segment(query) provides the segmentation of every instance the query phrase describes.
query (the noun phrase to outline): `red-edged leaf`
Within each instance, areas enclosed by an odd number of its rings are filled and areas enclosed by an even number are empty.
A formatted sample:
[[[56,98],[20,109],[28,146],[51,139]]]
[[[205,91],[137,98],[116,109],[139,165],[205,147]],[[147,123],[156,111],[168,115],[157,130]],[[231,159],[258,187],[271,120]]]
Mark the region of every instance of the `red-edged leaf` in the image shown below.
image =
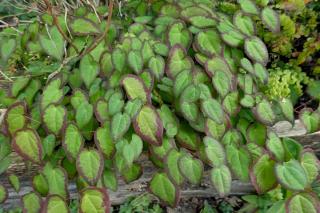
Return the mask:
[[[162,122],[158,113],[153,106],[149,105],[146,105],[142,107],[140,111],[135,118],[133,122],[135,131],[143,140],[149,143],[160,146],[162,143],[163,130],[163,126]]]
[[[40,164],[42,159],[42,155],[43,151],[41,141],[40,143],[40,138],[37,132],[32,129],[28,128],[17,131],[14,135],[12,141],[12,145],[14,150],[25,159]]]

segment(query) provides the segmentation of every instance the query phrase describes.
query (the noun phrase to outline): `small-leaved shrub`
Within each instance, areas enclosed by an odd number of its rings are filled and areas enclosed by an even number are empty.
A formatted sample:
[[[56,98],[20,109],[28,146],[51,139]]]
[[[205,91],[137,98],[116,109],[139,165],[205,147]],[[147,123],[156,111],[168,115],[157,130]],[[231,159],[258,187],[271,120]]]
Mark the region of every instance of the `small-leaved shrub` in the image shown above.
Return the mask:
[[[148,153],[149,160],[158,168],[149,182],[149,191],[158,197],[164,204],[174,207],[179,203],[180,189],[184,184],[199,185],[206,169],[213,186],[221,197],[226,196],[231,192],[233,179],[252,183],[258,194],[264,194],[279,187],[286,193],[282,200],[271,207],[292,212],[307,205],[310,212],[316,212],[319,201],[312,191],[311,185],[317,178],[319,171],[319,162],[312,150],[305,149],[295,140],[288,138],[280,138],[269,127],[282,119],[294,123],[294,112],[292,102],[287,98],[270,102],[261,91],[268,83],[268,73],[266,66],[270,60],[267,48],[262,39],[257,36],[256,23],[261,24],[274,34],[280,33],[280,22],[278,13],[267,5],[267,1],[256,3],[250,0],[239,0],[234,15],[218,12],[218,2],[206,0],[191,0],[163,1],[131,1],[123,7],[115,6],[119,13],[106,22],[106,15],[112,13],[112,0],[109,7],[98,7],[95,12],[88,7],[80,7],[68,16],[56,14],[48,2],[48,12],[26,27],[20,36],[12,35],[12,28],[1,32],[1,63],[4,70],[9,70],[12,58],[19,64],[16,77],[10,72],[6,77],[8,81],[13,80],[7,94],[2,90],[1,103],[7,110],[3,120],[0,148],[0,172],[4,173],[10,164],[10,152],[16,152],[29,164],[38,164],[40,168],[31,181],[34,190],[22,197],[23,209],[37,212],[40,208],[47,212],[67,212],[69,198],[68,185],[71,181],[76,180],[80,201],[80,212],[109,211],[110,202],[107,190],[117,191],[119,175],[127,184],[138,179],[143,173],[143,163],[148,159],[139,160],[142,153]],[[320,111],[301,110],[300,118],[308,133],[319,130]],[[0,203],[7,199],[7,190],[0,184]],[[12,176],[10,180],[15,189],[20,190],[16,177]]]

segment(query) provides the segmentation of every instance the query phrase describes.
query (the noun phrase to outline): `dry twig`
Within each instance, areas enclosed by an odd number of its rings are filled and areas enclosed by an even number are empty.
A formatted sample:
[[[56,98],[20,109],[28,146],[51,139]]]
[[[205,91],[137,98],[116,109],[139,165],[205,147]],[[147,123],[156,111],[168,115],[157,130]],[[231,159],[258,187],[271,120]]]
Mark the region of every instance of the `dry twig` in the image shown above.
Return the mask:
[[[60,33],[68,43],[70,43],[77,53],[79,53],[79,52],[78,48],[74,45],[70,38],[65,34],[59,23],[59,21],[54,11],[53,10],[51,3],[50,4],[49,0],[43,0],[45,3],[47,7],[49,13],[53,18],[54,25],[56,26]]]

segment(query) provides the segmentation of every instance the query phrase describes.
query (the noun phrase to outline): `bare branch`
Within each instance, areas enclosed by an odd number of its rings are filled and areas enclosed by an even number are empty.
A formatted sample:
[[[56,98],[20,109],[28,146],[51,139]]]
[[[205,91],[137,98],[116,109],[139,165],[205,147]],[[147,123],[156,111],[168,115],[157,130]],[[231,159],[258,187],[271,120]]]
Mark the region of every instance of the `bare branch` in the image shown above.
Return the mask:
[[[79,53],[79,52],[78,48],[74,45],[72,41],[64,32],[59,23],[59,21],[54,11],[53,10],[51,3],[50,4],[49,0],[43,0],[45,3],[47,7],[48,11],[53,18],[54,25],[55,25],[60,33],[68,43],[70,43],[77,53]]]
[[[111,22],[113,10],[113,0],[110,0],[108,8],[108,15],[107,22],[105,30],[101,36],[90,46],[86,49],[80,54],[79,58],[81,58],[85,55],[89,53],[94,49],[95,49],[100,42],[105,38],[109,30]]]

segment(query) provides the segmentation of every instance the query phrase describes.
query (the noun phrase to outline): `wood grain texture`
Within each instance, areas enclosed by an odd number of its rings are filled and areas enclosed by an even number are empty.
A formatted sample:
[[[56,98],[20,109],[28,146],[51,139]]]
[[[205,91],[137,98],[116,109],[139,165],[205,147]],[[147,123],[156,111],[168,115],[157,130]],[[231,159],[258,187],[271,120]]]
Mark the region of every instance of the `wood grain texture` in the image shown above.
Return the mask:
[[[22,205],[20,200],[21,196],[31,191],[32,190],[31,183],[31,178],[39,168],[34,165],[27,169],[25,162],[18,156],[14,153],[12,153],[13,163],[9,168],[6,174],[2,174],[0,177],[0,182],[6,186],[9,192],[9,199],[2,205],[6,209]],[[147,158],[147,156],[143,154],[138,161],[142,164],[144,172],[141,178],[127,185],[119,176],[119,184],[118,191],[116,192],[109,191],[112,204],[115,205],[123,203],[128,197],[138,195],[146,192],[147,185],[152,176],[157,169],[153,165]],[[299,141],[305,147],[311,148],[315,150],[320,154],[320,131],[312,134],[306,134],[306,131],[302,124],[297,120],[293,128],[289,122],[279,122],[271,128],[281,137],[291,137]],[[191,186],[187,184],[182,187],[181,192],[181,197],[185,198],[192,197],[212,197],[219,196],[210,183],[208,172],[207,170],[203,179],[199,186]],[[245,183],[235,180],[232,183],[231,195],[241,195],[256,192],[250,183]],[[21,190],[17,194],[9,184],[6,175],[11,173],[14,173],[20,177],[21,185]],[[71,199],[77,199],[78,194],[77,192],[75,183],[70,180],[68,187]]]

